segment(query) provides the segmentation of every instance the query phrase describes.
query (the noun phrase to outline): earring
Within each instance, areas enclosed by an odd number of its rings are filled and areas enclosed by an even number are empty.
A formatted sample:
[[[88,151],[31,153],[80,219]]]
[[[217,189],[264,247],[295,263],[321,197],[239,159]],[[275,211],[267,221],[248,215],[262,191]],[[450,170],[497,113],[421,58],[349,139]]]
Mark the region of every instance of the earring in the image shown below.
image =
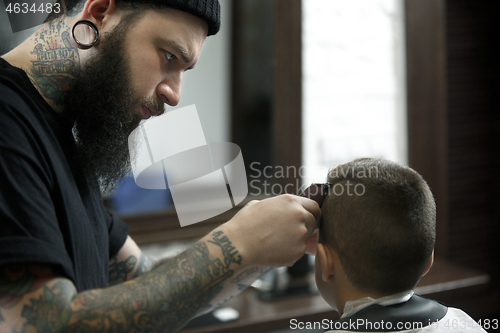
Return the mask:
[[[76,22],[72,30],[72,35],[73,39],[80,49],[88,49],[95,45],[97,42],[99,38],[99,33],[98,29],[95,24],[90,21],[86,20],[81,20],[77,22]],[[94,40],[89,43],[85,43],[84,41],[78,39],[75,35],[75,29],[81,25],[86,25],[90,27],[93,30],[94,34]],[[80,33],[81,35],[81,30]]]

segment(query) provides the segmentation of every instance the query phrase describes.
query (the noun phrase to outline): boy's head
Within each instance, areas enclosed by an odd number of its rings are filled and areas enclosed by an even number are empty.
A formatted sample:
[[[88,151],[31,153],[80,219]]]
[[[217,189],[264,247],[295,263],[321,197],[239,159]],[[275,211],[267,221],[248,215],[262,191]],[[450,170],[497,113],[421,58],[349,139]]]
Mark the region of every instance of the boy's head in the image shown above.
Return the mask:
[[[318,248],[316,259],[316,274],[319,290],[327,300],[339,296],[325,295],[340,290],[354,290],[356,295],[376,295],[383,296],[413,289],[424,272],[428,269],[435,242],[435,203],[429,187],[420,175],[412,169],[387,160],[366,158],[353,161],[330,170],[328,180],[332,185],[329,193],[322,206],[322,221],[319,229]]]

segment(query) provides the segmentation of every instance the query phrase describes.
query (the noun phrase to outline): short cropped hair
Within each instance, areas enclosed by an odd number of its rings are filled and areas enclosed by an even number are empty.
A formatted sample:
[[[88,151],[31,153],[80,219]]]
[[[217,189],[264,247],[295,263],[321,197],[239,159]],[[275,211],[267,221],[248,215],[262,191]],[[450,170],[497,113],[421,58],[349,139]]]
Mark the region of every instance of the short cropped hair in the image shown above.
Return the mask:
[[[365,158],[341,165],[329,171],[328,180],[333,185],[322,207],[322,222],[320,226],[319,239],[320,243],[331,245],[338,254],[347,277],[355,287],[364,292],[374,292],[384,294],[392,294],[413,289],[423,273],[434,248],[435,240],[436,208],[433,196],[427,184],[419,174],[410,168],[387,160]]]

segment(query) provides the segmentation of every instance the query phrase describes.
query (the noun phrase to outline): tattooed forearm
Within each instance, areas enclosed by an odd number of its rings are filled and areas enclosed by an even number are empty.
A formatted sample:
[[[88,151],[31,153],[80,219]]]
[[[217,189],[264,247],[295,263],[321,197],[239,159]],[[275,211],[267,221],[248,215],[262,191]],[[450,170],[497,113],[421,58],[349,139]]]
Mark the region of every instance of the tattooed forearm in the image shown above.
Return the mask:
[[[173,256],[168,257],[164,258],[158,260],[151,264],[152,265],[151,270],[153,270],[161,266],[173,258]]]
[[[69,327],[76,331],[88,329],[89,314],[100,314],[98,321],[94,320],[93,328],[102,327],[98,332],[127,331],[147,331],[170,332],[177,331],[181,327],[202,308],[206,306],[211,299],[222,290],[222,283],[234,274],[234,270],[225,268],[219,259],[210,260],[209,251],[205,243],[199,242],[183,253],[154,270],[124,284],[100,291],[91,291],[80,294],[74,299],[73,304],[82,310],[76,312],[72,319],[76,322]]]
[[[209,241],[199,241],[182,253],[161,266],[134,279],[112,287],[87,291],[77,294],[71,282],[66,279],[55,279],[38,290],[36,296],[25,296],[20,314],[23,323],[10,328],[10,332],[146,332],[176,332],[191,318],[202,309],[206,308],[211,300],[219,293],[234,274],[239,265],[235,259],[229,267],[224,263],[228,246],[232,246],[229,238],[220,243],[223,233],[214,233]],[[234,256],[239,252],[234,248],[230,252]],[[0,305],[0,311],[4,310]]]
[[[57,332],[64,330],[65,326],[71,315],[71,309],[69,305],[71,300],[71,296],[75,294],[75,290],[73,286],[65,280],[60,280],[50,287],[44,285],[43,292],[38,298],[32,298],[30,304],[24,306],[21,312],[21,316],[26,319],[22,332],[31,332],[30,327],[36,328],[34,332]]]
[[[24,294],[34,291],[42,285],[46,280],[51,278],[54,276],[52,270],[46,267],[33,265],[29,267],[19,266],[8,266],[0,270],[0,309],[10,309],[17,305],[22,299]]]
[[[138,265],[136,270],[134,274],[134,277],[137,277],[145,273],[150,271],[153,267],[153,263],[152,263],[151,259],[142,253],[141,252],[141,257],[140,257]]]
[[[198,315],[206,313],[214,310],[233,298],[242,291],[251,285],[259,277],[267,272],[273,268],[261,267],[252,267],[243,271],[231,280],[231,284],[225,287],[223,292],[220,293],[217,297],[213,299],[207,307],[203,309],[203,312],[198,314]]]
[[[134,269],[137,263],[137,258],[131,254],[126,260],[122,261],[118,261],[116,256],[110,259],[109,268],[109,283],[112,284],[120,283],[128,280],[128,276]]]
[[[115,285],[137,277],[151,270],[153,265],[151,259],[150,259],[142,253],[138,261],[137,257],[133,255],[122,261],[118,261],[118,256],[113,257],[110,261],[109,266],[109,285]]]
[[[31,306],[32,312],[38,312],[49,320],[54,320],[54,308],[48,308],[44,305],[40,306],[39,301],[46,298],[52,299],[53,302],[57,302],[52,293],[47,296],[39,297],[40,294],[50,290],[46,287],[47,283],[55,278],[54,272],[55,268],[44,266],[35,265],[27,266],[14,266],[3,267],[0,271],[0,332],[9,331],[13,333],[22,332],[26,332],[26,328],[10,327],[7,331],[7,327],[24,313],[27,315],[26,322],[28,323],[33,320],[33,315],[29,315]],[[62,313],[61,308],[57,308],[57,318]],[[30,306],[26,305],[28,297],[30,300]],[[71,288],[71,283],[66,284]],[[66,304],[70,303],[68,298]],[[43,331],[43,328],[38,331]],[[74,294],[74,287],[72,289]]]
[[[254,282],[254,280],[258,278],[262,275],[270,270],[272,268],[266,267],[252,267],[242,272],[230,282],[237,284],[244,283],[245,281],[247,286]]]
[[[240,264],[242,259],[238,252],[229,240],[227,236],[223,235],[223,231],[217,231],[212,234],[213,238],[214,239],[207,241],[216,245],[221,246],[224,257],[224,263],[227,268],[231,263],[235,263]]]

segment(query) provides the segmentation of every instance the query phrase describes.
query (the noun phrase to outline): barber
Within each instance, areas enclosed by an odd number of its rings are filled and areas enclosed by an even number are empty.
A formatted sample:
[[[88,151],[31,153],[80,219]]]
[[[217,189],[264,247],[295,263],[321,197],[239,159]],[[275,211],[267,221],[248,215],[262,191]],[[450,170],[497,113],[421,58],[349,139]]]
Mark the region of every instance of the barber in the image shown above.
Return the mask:
[[[141,120],[164,113],[164,103],[174,107],[180,100],[183,73],[194,67],[199,58],[206,37],[217,33],[220,26],[220,9],[218,0],[58,0],[43,25],[23,43],[0,58],[0,332],[175,332],[196,315],[212,310],[250,284],[268,267],[291,265],[305,253],[308,237],[313,251],[315,243],[312,234],[320,217],[320,209],[315,201],[290,195],[284,195],[260,201],[252,201],[229,221],[214,230],[176,257],[152,264],[128,235],[128,227],[103,207],[100,190],[111,188],[117,179],[130,172],[127,137]]]

